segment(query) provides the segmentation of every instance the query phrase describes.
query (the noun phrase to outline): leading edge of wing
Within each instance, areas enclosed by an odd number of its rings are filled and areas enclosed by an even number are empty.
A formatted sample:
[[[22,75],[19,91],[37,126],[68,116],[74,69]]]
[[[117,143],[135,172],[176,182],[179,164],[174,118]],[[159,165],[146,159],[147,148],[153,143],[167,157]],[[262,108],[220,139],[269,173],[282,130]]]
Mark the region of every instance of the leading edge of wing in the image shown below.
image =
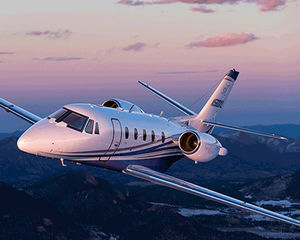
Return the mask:
[[[8,112],[10,112],[21,118],[26,121],[32,124],[33,124],[41,120],[42,119],[38,116],[32,113],[27,111],[22,108],[15,105],[9,102],[4,99],[0,98],[0,106]]]
[[[155,94],[162,98],[162,99],[166,101],[177,108],[178,109],[187,115],[195,115],[197,114],[186,107],[179,103],[173,99],[171,98],[159,91],[147,84],[141,81],[138,81],[138,83],[145,87]]]
[[[300,221],[280,214],[260,207],[254,205],[231,197],[211,190],[191,183],[156,171],[150,169],[139,165],[129,165],[123,172],[123,173],[143,179],[154,183],[172,188],[181,191],[185,192],[211,200],[231,206],[243,209],[269,217],[278,220],[300,227]]]

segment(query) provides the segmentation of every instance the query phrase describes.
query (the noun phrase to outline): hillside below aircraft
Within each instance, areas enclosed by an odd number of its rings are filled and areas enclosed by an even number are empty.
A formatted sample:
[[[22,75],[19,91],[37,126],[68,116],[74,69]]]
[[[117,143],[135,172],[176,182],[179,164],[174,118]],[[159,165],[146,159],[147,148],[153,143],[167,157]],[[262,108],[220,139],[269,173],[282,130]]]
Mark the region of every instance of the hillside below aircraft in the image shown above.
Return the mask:
[[[216,122],[216,118],[221,111],[240,72],[233,69],[228,72],[200,112],[196,113],[145,83],[138,81],[143,86],[184,113],[187,116],[168,118],[146,113],[137,105],[121,99],[109,99],[101,105],[91,104],[71,104],[67,105],[45,118],[40,117],[21,108],[5,100],[0,98],[0,107],[32,124],[18,140],[17,144],[19,149],[27,153],[43,157],[58,159],[64,164],[64,160],[117,171],[158,184],[199,196],[211,200],[256,213],[300,227],[300,221],[234,198],[191,183],[168,175],[164,173],[172,164],[185,156],[196,163],[210,161],[219,156],[225,156],[228,151],[212,134],[214,127],[219,127],[283,140],[287,138],[271,134],[265,133]]]

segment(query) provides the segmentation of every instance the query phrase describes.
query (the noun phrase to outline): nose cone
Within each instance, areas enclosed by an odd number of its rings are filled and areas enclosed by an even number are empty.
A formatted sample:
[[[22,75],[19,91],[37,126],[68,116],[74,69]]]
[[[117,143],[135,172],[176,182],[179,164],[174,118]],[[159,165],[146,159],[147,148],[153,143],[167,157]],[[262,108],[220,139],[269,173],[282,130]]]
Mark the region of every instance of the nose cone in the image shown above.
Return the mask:
[[[17,144],[18,147],[21,151],[32,154],[37,154],[37,144],[38,140],[35,138],[34,138],[33,134],[30,133],[30,131],[27,131],[18,139]]]

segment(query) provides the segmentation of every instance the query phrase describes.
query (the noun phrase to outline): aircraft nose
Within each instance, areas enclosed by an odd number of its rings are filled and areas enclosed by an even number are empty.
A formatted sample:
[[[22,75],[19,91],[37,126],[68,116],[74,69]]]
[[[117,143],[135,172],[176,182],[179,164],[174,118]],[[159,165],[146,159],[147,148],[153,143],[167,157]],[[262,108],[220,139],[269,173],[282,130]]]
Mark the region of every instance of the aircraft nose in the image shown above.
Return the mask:
[[[37,139],[29,132],[31,131],[27,131],[18,139],[17,144],[18,147],[21,151],[32,154],[37,154],[36,147],[37,149],[36,142],[37,144]]]
[[[24,137],[19,137],[18,142],[17,140],[17,144],[18,148],[22,151],[25,151],[26,147],[27,144],[28,146],[28,142],[26,145],[26,139],[25,141]]]

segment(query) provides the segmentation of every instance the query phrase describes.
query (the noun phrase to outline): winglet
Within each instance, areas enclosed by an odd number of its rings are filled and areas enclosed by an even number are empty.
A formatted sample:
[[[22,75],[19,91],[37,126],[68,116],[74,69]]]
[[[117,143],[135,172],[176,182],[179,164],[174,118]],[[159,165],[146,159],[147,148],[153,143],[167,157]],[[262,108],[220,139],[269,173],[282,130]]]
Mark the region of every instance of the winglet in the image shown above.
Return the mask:
[[[281,135],[279,139],[288,141],[288,138],[282,136]]]
[[[238,70],[237,72],[234,68],[228,72],[227,75],[228,76],[232,78],[234,80],[236,80],[239,74]]]

